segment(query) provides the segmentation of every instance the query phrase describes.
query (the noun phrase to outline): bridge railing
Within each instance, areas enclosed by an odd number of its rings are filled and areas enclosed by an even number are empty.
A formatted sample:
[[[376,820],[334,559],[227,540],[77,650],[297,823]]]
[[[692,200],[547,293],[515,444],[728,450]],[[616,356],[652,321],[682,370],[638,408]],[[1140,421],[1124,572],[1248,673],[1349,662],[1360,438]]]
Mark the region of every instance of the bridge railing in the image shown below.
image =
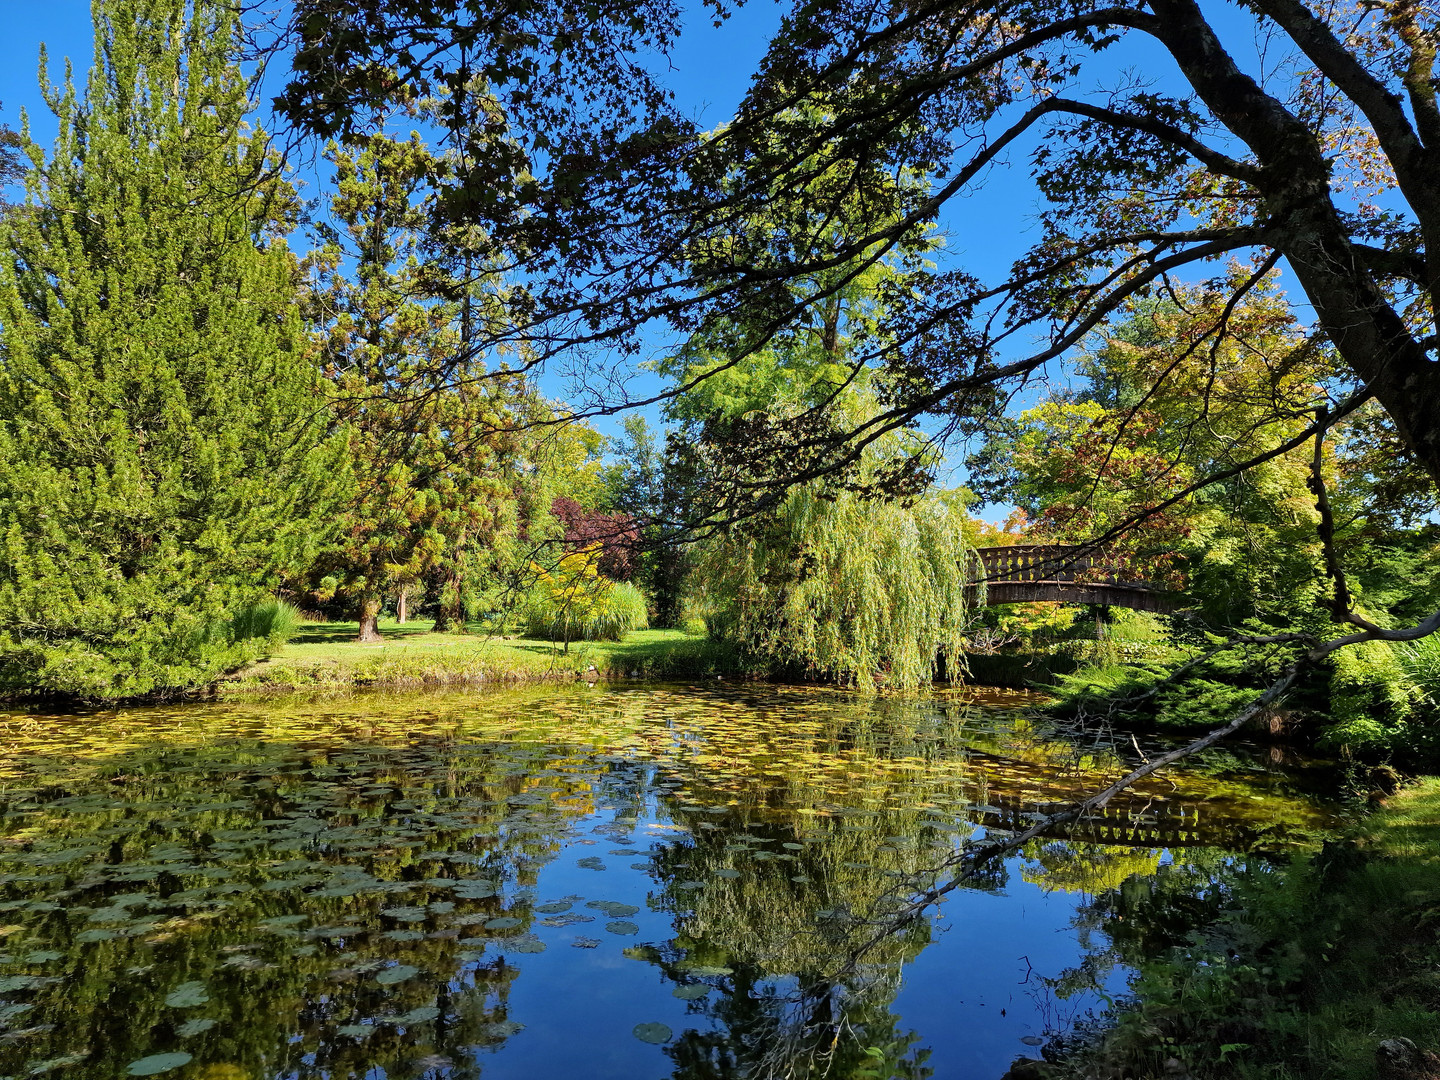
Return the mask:
[[[1097,552],[1073,545],[1015,545],[1003,547],[981,548],[976,550],[984,580],[988,583],[1045,581],[1143,585],[1126,577],[1127,560],[1120,556]]]
[[[1125,556],[1072,545],[1024,544],[977,549],[971,577],[976,586],[985,585],[986,604],[1044,601],[1076,602],[1115,605],[1156,612],[1174,611],[1178,596],[1137,577]]]

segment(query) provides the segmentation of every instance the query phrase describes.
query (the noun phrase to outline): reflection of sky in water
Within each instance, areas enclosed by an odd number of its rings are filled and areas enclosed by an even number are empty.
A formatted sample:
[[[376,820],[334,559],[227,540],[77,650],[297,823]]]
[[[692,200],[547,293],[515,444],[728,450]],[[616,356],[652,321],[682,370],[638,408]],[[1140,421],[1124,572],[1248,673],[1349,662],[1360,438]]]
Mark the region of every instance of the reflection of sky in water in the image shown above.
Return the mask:
[[[0,716],[0,1074],[121,1075],[134,1060],[190,1080],[329,1076],[654,1078],[725,1076],[778,1044],[784,997],[869,932],[826,912],[871,913],[974,827],[1024,819],[1113,773],[1120,763],[1102,746],[1033,725],[1011,699],[876,701],[816,690],[633,688],[613,693],[562,688],[491,696],[443,695],[178,707],[74,717]],[[917,1077],[998,1076],[1027,1043],[1100,1003],[1086,992],[1059,1002],[1040,981],[1081,963],[1087,947],[1071,921],[1085,896],[1170,859],[1161,849],[1092,848],[1058,840],[1031,845],[988,890],[957,890],[916,939],[877,948],[871,981],[851,983],[838,1046],[852,1068],[872,1043],[931,1051]],[[1286,777],[1222,756],[1119,802],[1098,826],[1191,845],[1238,837],[1296,844],[1326,824],[1326,814],[1287,791]],[[1109,973],[1106,991],[1122,988],[1123,972]]]

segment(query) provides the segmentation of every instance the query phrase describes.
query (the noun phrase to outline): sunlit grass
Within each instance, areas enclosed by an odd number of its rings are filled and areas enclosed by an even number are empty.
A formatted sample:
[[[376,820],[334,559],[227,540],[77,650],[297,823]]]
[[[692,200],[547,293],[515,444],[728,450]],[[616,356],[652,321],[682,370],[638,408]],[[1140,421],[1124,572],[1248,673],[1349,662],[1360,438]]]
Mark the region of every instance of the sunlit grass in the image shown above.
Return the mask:
[[[472,634],[460,635],[435,633],[429,620],[410,620],[404,624],[381,620],[382,643],[357,642],[358,623],[304,623],[290,642],[277,648],[268,658],[237,673],[222,686],[228,692],[289,687],[344,685],[402,685],[492,681],[505,682],[574,678],[671,677],[688,678],[743,673],[744,669],[731,648],[712,641],[690,637],[678,630],[636,630],[618,642],[571,642],[568,651],[558,642],[488,636],[477,626]]]

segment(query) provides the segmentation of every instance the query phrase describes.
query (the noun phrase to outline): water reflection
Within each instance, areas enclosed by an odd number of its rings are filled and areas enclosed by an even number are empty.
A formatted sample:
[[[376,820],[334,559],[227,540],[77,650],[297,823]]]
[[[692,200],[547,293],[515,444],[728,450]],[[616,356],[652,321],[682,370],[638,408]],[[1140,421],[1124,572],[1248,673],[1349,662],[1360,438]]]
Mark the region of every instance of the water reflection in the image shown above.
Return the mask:
[[[1037,841],[937,914],[886,940],[842,980],[836,964],[975,830],[1016,827],[1122,770],[1122,754],[1096,737],[1036,726],[1016,697],[866,701],[822,690],[650,687],[199,705],[76,716],[15,713],[0,718],[0,1077],[162,1075],[192,1078],[573,1076],[928,1076],[942,1059],[999,1073],[1042,1019],[1022,992],[1005,1006],[985,998],[1017,980],[1013,958],[1038,953],[1033,937],[1068,925],[1079,895],[1105,894],[1190,848],[1305,845],[1329,826],[1328,813],[1255,760],[1221,755],[1131,793],[1070,836]],[[1052,969],[1084,970],[1084,943],[1071,936]],[[1091,965],[1089,991],[1118,976]]]

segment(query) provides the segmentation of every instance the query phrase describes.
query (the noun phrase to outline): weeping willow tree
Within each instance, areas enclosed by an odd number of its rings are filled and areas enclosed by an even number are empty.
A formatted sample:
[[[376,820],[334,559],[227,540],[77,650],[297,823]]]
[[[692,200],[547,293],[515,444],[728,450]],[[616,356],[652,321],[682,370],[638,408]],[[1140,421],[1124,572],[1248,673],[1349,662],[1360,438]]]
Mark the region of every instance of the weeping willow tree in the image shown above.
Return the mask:
[[[699,556],[695,581],[711,614],[710,627],[771,662],[861,686],[915,687],[934,679],[940,659],[959,659],[967,616],[967,571],[972,555],[961,534],[965,516],[957,493],[926,491],[934,455],[926,439],[914,429],[896,429],[876,438],[844,474],[786,490],[772,512],[720,532]],[[766,319],[718,319],[696,332],[675,355],[655,367],[686,388],[667,405],[667,418],[679,424],[675,445],[695,448],[687,463],[699,473],[700,514],[722,521],[736,491],[783,486],[773,458],[753,433],[773,425],[811,434],[810,445],[822,445],[829,433],[866,428],[895,390],[879,361],[894,344],[886,319],[914,303],[902,284],[905,272],[923,264],[940,242],[928,233],[863,259],[835,262],[789,281],[773,298],[777,304],[809,303],[809,319],[782,325]],[[734,250],[784,249],[794,236],[816,228],[836,247],[860,241],[860,234],[897,219],[926,186],[920,175],[887,173],[878,163],[874,196],[854,205],[855,220],[816,222],[807,206],[776,208],[735,223]],[[816,175],[827,174],[831,163],[815,158]],[[742,360],[734,360],[736,341],[748,341]],[[697,265],[707,266],[713,252],[696,252]]]
[[[908,504],[869,499],[845,492],[828,497],[815,486],[793,490],[775,514],[759,524],[734,528],[706,546],[698,563],[699,586],[715,615],[713,629],[774,662],[863,687],[915,688],[936,678],[938,664],[960,658],[968,617],[976,599],[967,574],[973,555],[962,534],[964,510],[950,493],[935,493]]]

